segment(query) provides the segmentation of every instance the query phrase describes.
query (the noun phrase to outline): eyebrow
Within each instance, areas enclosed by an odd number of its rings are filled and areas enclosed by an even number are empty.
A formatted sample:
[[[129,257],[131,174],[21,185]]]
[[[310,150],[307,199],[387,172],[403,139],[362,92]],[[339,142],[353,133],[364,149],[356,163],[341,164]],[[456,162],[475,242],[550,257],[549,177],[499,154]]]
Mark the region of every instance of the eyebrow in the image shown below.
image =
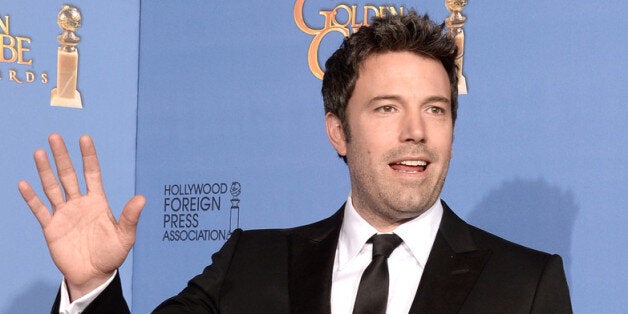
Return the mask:
[[[427,99],[427,103],[436,102],[443,102],[449,104],[451,103],[451,100],[449,98],[442,96],[432,96]]]
[[[401,101],[402,97],[397,95],[381,95],[379,96],[374,97],[368,102],[371,103],[383,100],[390,100]],[[451,104],[451,102],[449,98],[442,96],[434,95],[436,96],[432,96],[428,97],[424,103],[428,103],[441,102],[449,104]]]

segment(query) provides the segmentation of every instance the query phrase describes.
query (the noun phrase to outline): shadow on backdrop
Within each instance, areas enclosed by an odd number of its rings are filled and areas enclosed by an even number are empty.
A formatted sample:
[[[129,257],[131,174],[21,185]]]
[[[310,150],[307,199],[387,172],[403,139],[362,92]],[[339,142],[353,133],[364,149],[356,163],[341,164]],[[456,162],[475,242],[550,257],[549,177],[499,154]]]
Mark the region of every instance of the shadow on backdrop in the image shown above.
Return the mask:
[[[53,304],[59,288],[59,284],[56,284],[46,281],[40,279],[32,282],[29,286],[15,296],[12,303],[6,309],[1,309],[0,313],[50,313]]]
[[[511,241],[545,252],[560,254],[563,259],[567,280],[571,283],[571,247],[574,222],[579,210],[576,204],[573,192],[569,191],[548,183],[545,179],[527,180],[517,178],[510,181],[505,181],[497,188],[490,191],[474,208],[467,219],[470,223],[485,230]]]

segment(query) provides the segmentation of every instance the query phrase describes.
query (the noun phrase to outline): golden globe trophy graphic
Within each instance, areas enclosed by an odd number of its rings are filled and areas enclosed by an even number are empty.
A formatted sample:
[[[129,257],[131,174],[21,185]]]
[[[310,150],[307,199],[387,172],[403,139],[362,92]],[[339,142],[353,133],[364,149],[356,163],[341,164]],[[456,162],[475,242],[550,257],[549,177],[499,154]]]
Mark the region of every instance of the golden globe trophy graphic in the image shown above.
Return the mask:
[[[240,199],[238,197],[241,192],[241,184],[235,180],[231,185],[230,190],[231,196],[232,194],[230,213],[229,226],[230,224],[229,233],[231,234],[235,229],[239,228],[239,203]]]
[[[467,0],[445,0],[445,4],[447,8],[451,13],[449,17],[444,21],[448,27],[450,35],[454,37],[458,48],[458,55],[456,59],[456,63],[458,67],[458,94],[467,94],[467,88],[466,79],[463,74],[462,67],[463,69],[464,43],[464,31],[462,27],[466,21],[466,17],[461,12],[467,4]]]
[[[77,47],[80,38],[75,32],[81,25],[81,16],[80,12],[76,7],[69,5],[63,5],[63,6],[57,17],[57,23],[63,31],[57,38],[61,45],[58,48],[57,71],[57,85],[51,92],[51,106],[55,106],[75,108],[82,108],[82,104],[80,92],[77,89],[78,59],[79,58]]]

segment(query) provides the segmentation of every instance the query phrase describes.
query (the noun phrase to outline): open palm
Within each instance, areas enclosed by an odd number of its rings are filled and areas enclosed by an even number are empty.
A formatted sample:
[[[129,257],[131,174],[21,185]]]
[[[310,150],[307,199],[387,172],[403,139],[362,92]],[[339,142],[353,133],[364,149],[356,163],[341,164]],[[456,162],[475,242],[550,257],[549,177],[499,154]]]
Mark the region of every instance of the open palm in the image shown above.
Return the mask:
[[[81,136],[80,145],[83,162],[83,169],[87,191],[83,195],[79,188],[77,176],[62,138],[57,134],[52,134],[49,138],[50,147],[55,161],[59,182],[56,178],[46,154],[43,150],[38,150],[33,154],[44,192],[52,206],[52,213],[36,194],[28,182],[22,180],[18,185],[19,191],[41,225],[49,249],[54,262],[64,275],[72,300],[82,296],[107,280],[124,261],[134,243],[136,228],[140,213],[145,203],[145,199],[137,194],[126,204],[118,222],[113,215],[104,192],[99,164],[93,142],[89,136]]]

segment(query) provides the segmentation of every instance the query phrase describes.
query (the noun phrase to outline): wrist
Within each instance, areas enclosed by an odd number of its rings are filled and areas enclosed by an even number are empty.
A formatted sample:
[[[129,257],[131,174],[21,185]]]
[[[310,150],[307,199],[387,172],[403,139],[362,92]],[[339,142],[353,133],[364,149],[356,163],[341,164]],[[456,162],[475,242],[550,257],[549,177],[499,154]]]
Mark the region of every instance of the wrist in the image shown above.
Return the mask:
[[[67,278],[64,279],[65,284],[69,295],[69,301],[72,302],[94,291],[95,290],[107,285],[110,281],[111,282],[117,273],[117,270],[115,270],[108,274],[104,274],[101,276],[97,276],[89,279],[79,284],[73,282]]]

